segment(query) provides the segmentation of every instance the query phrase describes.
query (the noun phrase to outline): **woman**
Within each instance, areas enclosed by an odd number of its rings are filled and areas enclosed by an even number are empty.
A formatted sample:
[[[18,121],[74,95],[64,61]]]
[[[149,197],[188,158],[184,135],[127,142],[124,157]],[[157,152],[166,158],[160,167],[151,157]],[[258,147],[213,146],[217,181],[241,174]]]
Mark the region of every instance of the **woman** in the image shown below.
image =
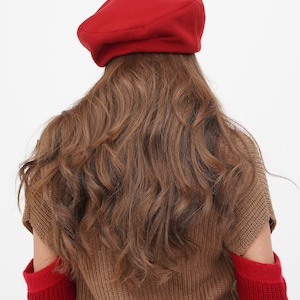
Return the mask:
[[[199,50],[205,19],[204,8],[201,0],[128,0],[109,0],[78,28],[79,39],[90,52],[97,65],[105,68],[104,74],[90,91],[70,109],[53,118],[44,130],[32,155],[20,168],[21,189],[25,190],[26,204],[23,220],[26,227],[34,234],[34,257],[24,272],[28,288],[28,299],[266,299],[287,299],[285,282],[282,276],[280,262],[272,248],[271,233],[276,223],[267,184],[264,166],[257,146],[251,137],[225,115],[205,80],[194,54]]]

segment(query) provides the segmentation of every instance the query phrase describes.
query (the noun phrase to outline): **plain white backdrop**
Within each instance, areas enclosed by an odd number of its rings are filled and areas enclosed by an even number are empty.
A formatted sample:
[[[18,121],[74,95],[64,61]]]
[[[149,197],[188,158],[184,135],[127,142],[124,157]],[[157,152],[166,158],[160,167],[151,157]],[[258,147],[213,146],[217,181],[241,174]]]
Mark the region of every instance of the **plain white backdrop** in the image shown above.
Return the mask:
[[[72,103],[82,97],[101,75],[103,70],[95,65],[86,49],[81,46],[77,39],[76,32],[78,25],[86,18],[96,11],[103,1],[55,0],[49,1],[27,0],[1,0],[0,7],[1,54],[0,61],[1,125],[0,169],[1,205],[0,232],[1,236],[0,259],[0,299],[26,300],[26,286],[21,273],[32,256],[32,243],[31,236],[21,224],[21,215],[17,206],[17,185],[16,176],[19,164],[29,154],[45,123],[53,116],[68,108]],[[299,140],[300,124],[299,109],[300,93],[299,89],[300,75],[300,24],[298,0],[254,0],[250,1],[232,0],[205,0],[207,21],[202,43],[202,51],[196,55],[212,87],[228,114],[247,128],[254,136],[260,145],[265,162],[269,171],[289,178],[300,186],[299,165],[300,144]],[[300,191],[296,186],[286,180],[268,176],[272,199],[278,223],[273,235],[273,248],[280,257],[288,287],[289,300],[297,300],[300,296],[299,274],[300,270],[299,248],[300,206]]]

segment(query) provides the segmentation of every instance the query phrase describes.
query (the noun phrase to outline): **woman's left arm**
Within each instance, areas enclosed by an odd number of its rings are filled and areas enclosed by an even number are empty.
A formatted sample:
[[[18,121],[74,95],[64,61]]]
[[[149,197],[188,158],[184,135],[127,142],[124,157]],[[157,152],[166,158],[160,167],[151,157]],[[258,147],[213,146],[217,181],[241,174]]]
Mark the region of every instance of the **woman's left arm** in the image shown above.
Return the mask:
[[[52,250],[43,242],[34,229],[33,230],[33,237],[34,251],[33,262],[34,272],[37,272],[44,268],[55,261],[57,257],[57,256],[53,250]]]
[[[33,229],[34,251],[34,257],[25,269],[23,274],[28,288],[27,300],[44,300],[48,299],[57,300],[76,300],[76,289],[75,284],[67,274],[62,274],[56,271],[56,268],[60,261],[56,254],[41,240]]]

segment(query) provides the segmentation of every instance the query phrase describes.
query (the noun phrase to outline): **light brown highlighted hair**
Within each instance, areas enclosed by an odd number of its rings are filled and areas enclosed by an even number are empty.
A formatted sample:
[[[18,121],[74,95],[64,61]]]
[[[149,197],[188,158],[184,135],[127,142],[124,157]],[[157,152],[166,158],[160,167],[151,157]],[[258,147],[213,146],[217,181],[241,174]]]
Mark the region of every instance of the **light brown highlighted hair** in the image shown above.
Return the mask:
[[[52,119],[45,128],[31,156],[21,166],[19,173],[21,182],[20,191],[24,188],[26,198],[29,203],[46,191],[50,196],[47,204],[53,216],[53,248],[76,278],[78,272],[77,251],[89,252],[94,247],[91,241],[100,240],[105,247],[109,247],[116,258],[112,281],[121,280],[130,285],[139,285],[148,274],[159,277],[163,283],[177,269],[176,262],[178,255],[189,256],[198,245],[189,237],[189,230],[201,215],[207,213],[213,205],[219,213],[220,233],[225,232],[232,225],[234,204],[242,192],[239,183],[243,164],[250,161],[239,150],[235,142],[237,138],[242,140],[244,135],[224,113],[201,71],[194,54],[153,54],[131,54],[115,58],[106,67],[103,75],[90,91],[75,105]],[[220,153],[218,145],[225,145],[236,159],[228,161]]]

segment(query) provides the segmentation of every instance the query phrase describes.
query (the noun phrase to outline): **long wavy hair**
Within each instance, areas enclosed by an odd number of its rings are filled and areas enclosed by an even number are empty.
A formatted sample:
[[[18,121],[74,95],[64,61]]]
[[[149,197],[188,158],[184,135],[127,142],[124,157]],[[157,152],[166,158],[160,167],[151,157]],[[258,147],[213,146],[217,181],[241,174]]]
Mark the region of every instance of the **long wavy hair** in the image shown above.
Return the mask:
[[[26,200],[31,201],[46,191],[49,196],[47,203],[53,217],[53,246],[56,253],[61,257],[65,267],[71,269],[75,277],[79,270],[77,259],[78,251],[89,254],[94,248],[92,241],[98,240],[102,245],[109,248],[115,257],[112,281],[119,280],[133,286],[141,284],[146,276],[153,275],[165,282],[177,268],[176,261],[179,255],[189,257],[199,245],[189,236],[189,231],[202,214],[208,213],[213,205],[219,214],[221,232],[230,229],[235,203],[242,192],[239,182],[244,162],[250,160],[237,148],[236,139],[243,136],[232,121],[223,113],[200,68],[194,54],[132,54],[113,59],[107,66],[102,77],[80,101],[48,122],[31,156],[20,166],[19,175],[20,179],[19,200],[21,191],[24,187]],[[235,159],[229,163],[217,149],[217,144],[226,146]]]

